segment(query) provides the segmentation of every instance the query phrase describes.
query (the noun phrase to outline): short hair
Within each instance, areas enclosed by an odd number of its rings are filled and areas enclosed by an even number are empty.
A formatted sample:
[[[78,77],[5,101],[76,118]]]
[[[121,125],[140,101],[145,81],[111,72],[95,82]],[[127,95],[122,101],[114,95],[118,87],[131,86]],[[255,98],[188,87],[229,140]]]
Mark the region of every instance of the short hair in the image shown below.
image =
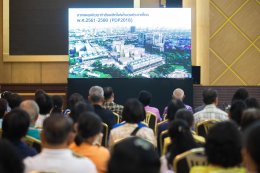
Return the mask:
[[[58,95],[54,95],[53,97],[52,95],[52,100],[53,104],[52,113],[57,112],[57,113],[61,113],[62,111],[63,102],[63,98],[62,97]]]
[[[232,98],[232,102],[234,102],[236,100],[241,100],[245,101],[249,96],[249,95],[248,91],[244,88],[239,88],[234,94]]]
[[[4,139],[0,139],[0,172],[3,173],[20,173],[24,172],[24,170],[25,166],[24,166],[22,158],[17,154],[17,150],[9,141]]]
[[[139,92],[138,100],[145,106],[149,105],[151,101],[152,97],[152,94],[149,92],[145,90],[143,90]]]
[[[93,113],[94,109],[92,105],[82,101],[81,101],[77,103],[76,103],[72,109],[71,112],[70,116],[75,124],[77,122],[80,115],[81,114],[88,111],[92,111]]]
[[[102,131],[102,121],[101,119],[96,113],[92,112],[85,112],[81,114],[80,115],[77,122],[77,134],[75,138],[75,141],[76,145],[80,145],[84,140],[94,136],[98,134]]]
[[[91,102],[96,103],[100,101],[101,101],[104,96],[104,92],[102,87],[98,86],[93,86],[89,89],[89,93],[90,101],[93,101]]]
[[[151,144],[147,141],[139,137],[129,137],[114,145],[114,146],[111,153],[111,157],[108,164],[108,173],[158,173],[160,168],[160,162],[159,157],[155,150],[154,149],[153,145]]]
[[[13,93],[9,91],[5,91],[1,93],[1,98],[2,98],[8,101],[9,98],[12,93],[13,95]]]
[[[248,152],[250,156],[255,163],[257,168],[257,172],[260,172],[260,147],[259,149],[260,144],[260,140],[259,136],[260,130],[260,122],[259,120],[255,122],[245,131],[244,140],[244,146]]]
[[[243,112],[241,122],[241,128],[243,131],[248,127],[255,122],[255,121],[260,120],[260,110],[255,108],[251,108],[247,109]]]
[[[175,118],[176,120],[179,119],[186,121],[190,128],[191,127],[192,127],[194,122],[194,118],[193,113],[185,108],[181,108],[183,109],[179,109],[176,113]]]
[[[5,114],[7,110],[7,104],[8,104],[6,100],[7,99],[0,98],[0,119],[3,118],[3,117]]]
[[[84,99],[82,95],[78,93],[72,93],[74,94],[70,95],[68,102],[68,108],[71,109],[75,106],[76,103],[80,101],[84,101]]]
[[[237,100],[233,102],[231,106],[229,111],[230,117],[233,121],[235,121],[240,127],[241,121],[241,120],[243,112],[247,107],[245,103],[243,103],[245,102],[241,100]]]
[[[27,134],[28,129],[30,124],[30,118],[27,112],[19,108],[16,108],[12,110],[4,116],[3,121],[2,127],[3,133],[3,137],[12,141],[18,141]]]
[[[110,99],[113,95],[113,91],[112,87],[105,87],[103,88],[104,92],[104,96],[105,100],[106,100]]]
[[[183,100],[184,96],[185,95],[183,90],[181,88],[177,88],[173,91],[173,95],[172,96],[176,99],[178,99]]]
[[[185,106],[183,102],[181,100],[177,99],[172,99],[170,103],[168,104],[167,113],[167,119],[168,117],[169,121],[172,121],[174,118],[177,111],[182,108],[185,108]]]
[[[20,104],[23,100],[22,96],[20,96],[20,95],[16,93],[13,93],[9,96],[8,101],[7,99],[9,105],[11,109],[13,109],[17,107],[19,107]]]
[[[203,102],[207,105],[214,103],[216,101],[218,93],[217,95],[217,91],[210,88],[203,91]]]
[[[218,165],[225,168],[230,167],[238,166],[242,161],[241,151],[242,145],[241,135],[238,129],[238,127],[234,122],[230,121],[224,121],[218,123],[212,127],[209,131],[208,135],[206,138],[205,150],[208,160],[209,164]]]
[[[45,119],[43,123],[43,128],[42,132],[44,136],[45,142],[51,145],[58,145],[62,144],[67,141],[69,135],[73,128],[73,123],[71,119],[63,116],[59,116],[58,115],[54,116],[50,116]]]
[[[30,117],[31,122],[34,121],[35,121],[39,114],[39,107],[37,103],[33,100],[25,100],[22,102],[21,103],[19,107],[28,113]]]
[[[143,106],[141,102],[136,99],[131,98],[133,99],[128,99],[124,105],[123,112],[122,111],[122,116],[123,120],[127,122],[128,123],[138,123],[144,120],[145,118],[145,111]]]
[[[36,93],[35,100],[38,105],[40,110],[40,114],[45,115],[49,113],[50,113],[50,111],[52,108],[52,102],[51,98],[48,94],[44,93],[39,92],[41,93],[37,94]]]
[[[246,99],[245,102],[248,108],[256,108],[260,109],[260,105],[257,99],[253,97],[250,97]]]

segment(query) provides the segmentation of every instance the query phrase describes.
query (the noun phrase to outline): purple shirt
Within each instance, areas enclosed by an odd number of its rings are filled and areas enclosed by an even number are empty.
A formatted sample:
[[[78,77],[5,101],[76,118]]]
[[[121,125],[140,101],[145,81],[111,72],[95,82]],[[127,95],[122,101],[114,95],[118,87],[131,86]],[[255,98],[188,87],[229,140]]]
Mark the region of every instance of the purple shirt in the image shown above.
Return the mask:
[[[185,108],[189,111],[193,113],[193,110],[191,106],[184,104]],[[167,114],[168,106],[166,106],[164,110],[163,115]]]
[[[144,107],[145,111],[150,112],[156,115],[158,123],[159,122],[162,120],[162,119],[160,115],[160,113],[158,109],[154,107],[151,107],[148,105]]]

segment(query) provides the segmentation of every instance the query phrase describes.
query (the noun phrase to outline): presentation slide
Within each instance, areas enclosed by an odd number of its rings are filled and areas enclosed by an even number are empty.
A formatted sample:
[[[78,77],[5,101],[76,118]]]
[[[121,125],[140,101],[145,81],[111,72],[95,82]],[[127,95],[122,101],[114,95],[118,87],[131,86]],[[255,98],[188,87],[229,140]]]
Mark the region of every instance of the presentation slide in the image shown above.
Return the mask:
[[[69,8],[69,48],[68,52],[69,56],[69,78],[191,78],[191,10],[187,8],[95,8]]]

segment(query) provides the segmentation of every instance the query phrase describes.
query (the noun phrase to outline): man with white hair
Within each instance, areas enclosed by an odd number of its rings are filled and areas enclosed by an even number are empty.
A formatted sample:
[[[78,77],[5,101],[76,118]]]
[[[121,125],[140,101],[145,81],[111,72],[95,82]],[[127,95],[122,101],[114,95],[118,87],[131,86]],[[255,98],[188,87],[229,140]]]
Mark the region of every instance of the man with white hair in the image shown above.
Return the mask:
[[[112,129],[113,125],[117,124],[116,123],[115,117],[113,113],[111,111],[104,108],[103,109],[104,97],[104,92],[102,87],[98,86],[93,86],[89,89],[89,93],[88,100],[90,101],[94,108],[94,110],[99,116],[102,120],[102,121],[108,125],[109,129]]]

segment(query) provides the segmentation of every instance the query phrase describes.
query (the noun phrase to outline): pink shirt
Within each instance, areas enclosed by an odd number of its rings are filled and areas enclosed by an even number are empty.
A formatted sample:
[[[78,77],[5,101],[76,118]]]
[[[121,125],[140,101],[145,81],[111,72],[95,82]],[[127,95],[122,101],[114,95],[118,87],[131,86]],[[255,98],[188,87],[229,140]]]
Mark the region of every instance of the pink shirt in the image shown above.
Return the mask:
[[[154,107],[151,107],[148,105],[144,107],[145,109],[145,111],[150,112],[156,115],[157,119],[157,120],[159,123],[162,119],[160,115],[160,113],[158,109]]]

